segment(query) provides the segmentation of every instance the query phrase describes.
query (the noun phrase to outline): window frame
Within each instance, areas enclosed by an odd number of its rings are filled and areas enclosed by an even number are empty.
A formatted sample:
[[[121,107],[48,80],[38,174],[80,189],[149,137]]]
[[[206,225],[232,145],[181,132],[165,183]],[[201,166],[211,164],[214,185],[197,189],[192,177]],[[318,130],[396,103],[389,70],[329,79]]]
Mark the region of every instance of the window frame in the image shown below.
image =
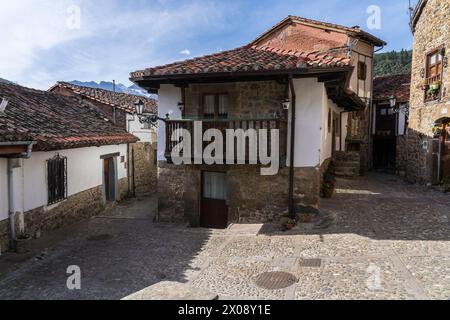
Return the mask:
[[[444,56],[442,52],[445,47],[443,45],[429,51],[425,55],[425,81],[428,86],[432,84],[433,82],[438,81],[440,85],[439,93],[434,96],[429,95],[427,90],[425,90],[424,95],[424,101],[428,102],[440,100],[442,96],[442,87],[444,63]],[[436,62],[431,64],[431,58],[436,55]],[[435,72],[431,76],[431,68],[435,66]]]
[[[221,119],[227,119],[229,115],[229,101],[230,95],[226,92],[211,92],[207,93],[204,93],[202,97],[202,117],[206,119],[216,120]],[[209,96],[214,96],[214,115],[207,116],[206,112],[206,98]],[[228,101],[227,112],[226,114],[220,114],[220,97],[223,96],[227,96]]]
[[[47,200],[48,205],[53,205],[61,202],[66,200],[68,196],[67,179],[67,157],[63,157],[57,154],[52,158],[46,161],[47,176]]]
[[[362,61],[358,61],[358,80],[362,81],[366,81],[367,79],[367,66],[366,62]]]

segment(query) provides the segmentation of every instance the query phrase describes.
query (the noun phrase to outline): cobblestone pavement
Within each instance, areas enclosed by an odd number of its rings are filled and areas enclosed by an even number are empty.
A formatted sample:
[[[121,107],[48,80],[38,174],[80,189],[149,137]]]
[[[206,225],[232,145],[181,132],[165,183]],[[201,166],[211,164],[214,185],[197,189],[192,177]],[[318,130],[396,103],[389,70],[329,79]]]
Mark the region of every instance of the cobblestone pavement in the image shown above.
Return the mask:
[[[107,217],[99,217],[59,231],[51,236],[36,241],[31,259],[24,261],[27,257],[8,254],[0,257],[0,299],[119,299],[161,281],[179,281],[217,294],[223,299],[450,299],[450,196],[421,187],[406,184],[394,176],[382,175],[372,175],[354,180],[340,180],[338,192],[334,199],[323,201],[321,210],[334,218],[334,223],[326,229],[313,229],[303,225],[289,234],[278,232],[274,226],[248,225],[235,225],[226,230],[191,229],[180,226],[151,223],[155,210],[155,199],[123,202]],[[298,283],[286,289],[268,290],[255,286],[254,277],[269,271],[285,271],[297,276]],[[71,291],[66,288],[67,268],[70,264],[80,266],[82,274],[82,290]],[[309,261],[314,258],[315,266],[306,266]]]

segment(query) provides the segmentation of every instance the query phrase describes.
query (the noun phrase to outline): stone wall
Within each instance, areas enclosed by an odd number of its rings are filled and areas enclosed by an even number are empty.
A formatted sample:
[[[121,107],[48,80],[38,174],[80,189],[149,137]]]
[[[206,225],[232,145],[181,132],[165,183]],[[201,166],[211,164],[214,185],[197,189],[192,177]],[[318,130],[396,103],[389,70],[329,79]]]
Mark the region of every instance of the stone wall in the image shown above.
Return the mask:
[[[186,90],[186,116],[192,116],[199,117],[203,116],[203,96],[206,94],[212,94],[227,93],[229,98],[229,117],[240,116],[249,118],[253,118],[270,115],[282,112],[281,103],[286,97],[286,84],[281,84],[275,81],[261,81],[259,82],[241,82],[218,84],[191,84]]]
[[[159,179],[158,188],[160,197],[159,201],[159,221],[180,223],[187,222],[192,226],[199,226],[200,220],[201,185],[201,174],[202,170],[226,172],[228,179],[228,191],[229,223],[258,223],[275,222],[288,213],[289,168],[282,168],[276,176],[260,176],[260,166],[176,166],[161,162],[159,166]],[[321,174],[325,171],[329,160],[320,168],[296,168],[294,179],[294,199],[296,204],[317,207],[319,202]]]
[[[401,176],[406,176],[407,160],[408,137],[405,135],[402,136],[398,136],[397,138],[396,151],[396,168],[397,174]]]
[[[450,83],[450,73],[448,67],[444,68],[443,82],[442,87],[442,98],[439,100],[425,103],[424,98],[425,94],[421,87],[424,81],[424,72],[426,65],[426,55],[432,50],[444,45],[446,49],[446,57],[449,58],[450,46],[450,21],[448,18],[448,12],[450,12],[450,2],[446,0],[429,0],[425,6],[424,10],[417,24],[414,36],[414,45],[411,90],[409,127],[408,134],[408,161],[407,176],[410,181],[422,183],[431,183],[433,179],[433,173],[436,169],[432,167],[432,151],[429,147],[426,151],[422,146],[424,141],[429,143],[432,136],[433,123],[438,119],[445,116],[450,117],[450,109],[448,92]]]
[[[132,148],[132,153],[134,156],[134,190],[137,197],[143,197],[158,193],[157,192],[157,165],[155,160],[157,144],[155,143],[140,143],[141,142],[129,146]]]
[[[0,254],[4,251],[5,251],[9,248],[10,236],[10,221],[9,219],[5,219],[7,220],[0,221]]]
[[[24,216],[24,220],[25,232],[35,237],[38,237],[44,233],[50,231],[57,229],[63,226],[72,224],[84,219],[98,215],[105,209],[101,187],[97,187],[92,189],[79,193],[70,197],[66,200],[60,203],[55,205],[50,209],[43,207],[38,208],[25,213]]]
[[[48,232],[61,228],[63,226],[73,224],[82,220],[102,214],[106,208],[105,205],[102,186],[98,186],[69,197],[64,201],[49,207],[43,206],[16,216],[16,224],[17,228],[16,233],[20,233],[19,225],[23,225],[23,229],[25,233],[37,238]],[[10,237],[9,220],[0,221],[0,247],[3,252],[9,248]],[[128,194],[128,178],[119,179],[118,183],[120,200],[126,198]]]
[[[346,143],[347,147],[346,151],[355,152],[359,152],[360,156],[360,174],[363,175],[367,172],[369,167],[371,166],[370,162],[369,141],[369,109],[368,107],[364,110],[356,112],[352,112],[349,114],[347,126],[348,126],[348,134]]]

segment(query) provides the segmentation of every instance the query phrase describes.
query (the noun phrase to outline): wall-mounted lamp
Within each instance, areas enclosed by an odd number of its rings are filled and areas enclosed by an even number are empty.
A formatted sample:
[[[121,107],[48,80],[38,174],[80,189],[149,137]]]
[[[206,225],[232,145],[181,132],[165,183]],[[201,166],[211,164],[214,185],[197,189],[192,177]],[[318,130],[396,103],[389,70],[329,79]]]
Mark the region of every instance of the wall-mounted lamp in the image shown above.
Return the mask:
[[[390,105],[392,108],[396,106],[397,102],[396,98],[393,96],[391,96],[389,100],[390,104]]]
[[[141,124],[147,124],[151,127],[157,127],[158,123],[159,120],[164,121],[168,120],[169,118],[169,114],[167,114],[166,119],[161,118],[156,114],[145,114],[144,111],[145,103],[140,99],[135,102],[135,111],[138,117]]]
[[[283,101],[282,104],[284,110],[289,110],[289,109],[291,105],[291,103],[289,99],[287,99]]]

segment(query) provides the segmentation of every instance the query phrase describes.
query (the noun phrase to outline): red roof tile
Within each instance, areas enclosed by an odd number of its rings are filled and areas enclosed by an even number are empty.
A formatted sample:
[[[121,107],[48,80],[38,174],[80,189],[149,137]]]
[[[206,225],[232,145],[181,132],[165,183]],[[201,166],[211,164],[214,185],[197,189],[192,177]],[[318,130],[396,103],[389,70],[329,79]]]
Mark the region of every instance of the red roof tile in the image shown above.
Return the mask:
[[[379,77],[374,79],[374,99],[379,101],[384,100],[388,100],[392,97],[395,97],[398,102],[402,103],[409,102],[410,98],[410,94],[411,74],[406,74],[404,75],[396,75],[383,77]]]
[[[149,77],[204,74],[221,73],[254,72],[272,71],[293,70],[303,69],[311,67],[324,68],[331,67],[350,66],[350,59],[342,57],[337,57],[327,52],[311,52],[287,51],[270,47],[244,46],[244,47],[209,55],[157,67],[150,68],[140,71],[133,72],[131,76],[134,81],[144,77]]]
[[[70,83],[64,82],[59,82],[48,91],[52,91],[56,86],[62,87],[68,89],[81,96],[101,103],[106,105],[113,106],[128,113],[135,113],[135,102],[140,99],[144,102],[144,108],[145,112],[150,113],[157,113],[157,107],[158,103],[157,100],[140,96],[130,94],[122,93],[115,93],[111,91],[102,89],[75,85]]]
[[[38,142],[34,149],[38,151],[45,151],[118,144],[131,143],[138,141],[138,139],[105,119],[104,115],[91,105],[78,98],[70,98],[54,93],[26,88],[17,85],[0,83],[0,99],[5,98],[9,103],[4,113],[0,115],[0,142],[29,141]]]

